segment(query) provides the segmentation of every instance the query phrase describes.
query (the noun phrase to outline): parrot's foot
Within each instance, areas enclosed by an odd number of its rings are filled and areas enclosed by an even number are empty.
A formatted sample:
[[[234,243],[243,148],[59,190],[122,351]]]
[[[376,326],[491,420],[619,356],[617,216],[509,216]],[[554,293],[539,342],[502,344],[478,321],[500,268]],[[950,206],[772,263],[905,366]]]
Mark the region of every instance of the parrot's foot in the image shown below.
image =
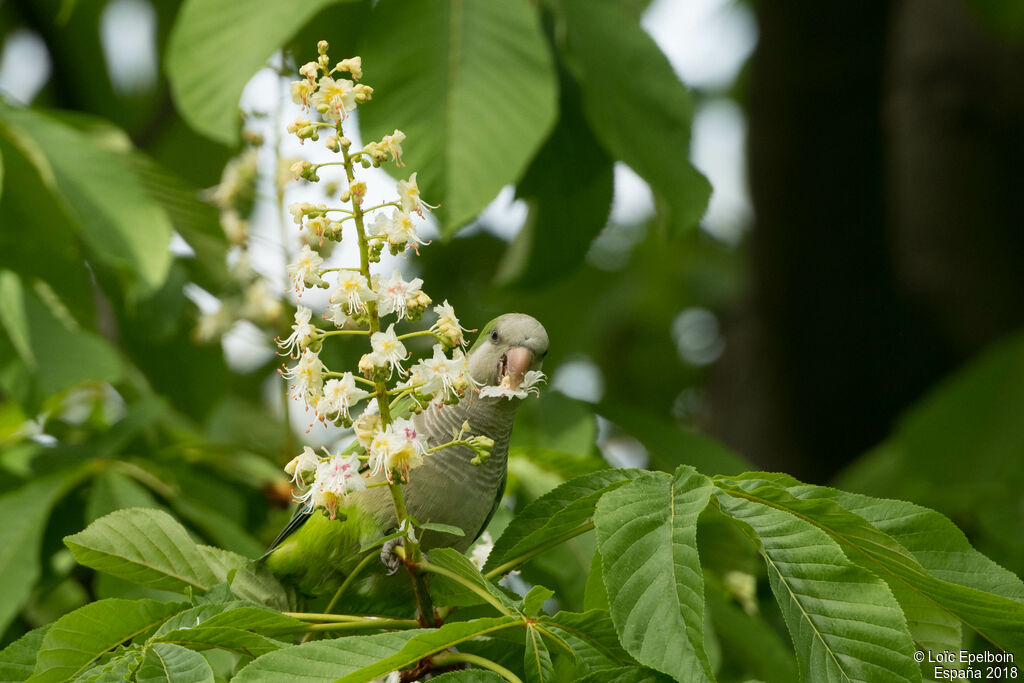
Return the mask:
[[[401,558],[392,551],[401,542],[401,538],[395,538],[384,543],[380,554],[381,560],[387,569],[387,575],[390,576],[398,572],[403,563]]]

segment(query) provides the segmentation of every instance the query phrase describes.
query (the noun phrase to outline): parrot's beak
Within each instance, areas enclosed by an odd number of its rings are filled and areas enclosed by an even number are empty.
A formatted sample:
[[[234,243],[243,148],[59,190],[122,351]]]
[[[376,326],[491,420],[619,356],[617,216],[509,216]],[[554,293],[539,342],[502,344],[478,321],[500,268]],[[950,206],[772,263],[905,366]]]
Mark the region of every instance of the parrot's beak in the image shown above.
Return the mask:
[[[499,362],[499,383],[504,384],[513,389],[518,389],[523,380],[525,372],[532,368],[533,360],[533,351],[523,346],[516,346],[508,349]]]

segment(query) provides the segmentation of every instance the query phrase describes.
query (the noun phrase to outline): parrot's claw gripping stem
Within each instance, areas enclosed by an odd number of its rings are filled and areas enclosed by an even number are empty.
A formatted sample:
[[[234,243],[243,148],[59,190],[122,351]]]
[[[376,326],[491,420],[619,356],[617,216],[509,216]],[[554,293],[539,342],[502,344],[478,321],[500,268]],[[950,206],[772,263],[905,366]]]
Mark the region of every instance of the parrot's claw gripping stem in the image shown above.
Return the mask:
[[[398,538],[394,538],[386,542],[382,547],[380,555],[382,562],[388,570],[386,575],[391,576],[397,573],[402,564],[401,558],[393,552],[393,548],[400,544],[402,539]]]

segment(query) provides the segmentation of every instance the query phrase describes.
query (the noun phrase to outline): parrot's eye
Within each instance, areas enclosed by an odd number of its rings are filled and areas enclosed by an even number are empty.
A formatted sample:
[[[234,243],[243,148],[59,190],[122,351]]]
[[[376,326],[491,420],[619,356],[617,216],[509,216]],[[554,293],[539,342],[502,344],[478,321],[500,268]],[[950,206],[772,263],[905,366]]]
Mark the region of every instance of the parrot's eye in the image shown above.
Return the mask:
[[[492,330],[491,335],[490,333],[490,338],[493,342],[497,342],[499,338],[499,334],[498,334],[497,330]]]

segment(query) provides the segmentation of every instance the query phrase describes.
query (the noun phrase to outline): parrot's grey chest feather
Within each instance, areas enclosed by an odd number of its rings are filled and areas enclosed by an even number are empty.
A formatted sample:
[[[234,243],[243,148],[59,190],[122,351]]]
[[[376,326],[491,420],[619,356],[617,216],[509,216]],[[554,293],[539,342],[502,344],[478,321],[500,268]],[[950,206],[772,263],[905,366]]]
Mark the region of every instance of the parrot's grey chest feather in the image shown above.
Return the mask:
[[[458,433],[465,422],[469,421],[470,431],[460,436],[484,435],[494,439],[493,451],[487,462],[480,465],[470,464],[475,453],[464,445],[446,448],[426,456],[423,465],[411,471],[409,483],[402,488],[407,510],[420,523],[430,522],[454,525],[464,530],[463,538],[426,531],[423,540],[423,547],[449,546],[463,552],[473,542],[492,512],[505,483],[509,442],[518,400],[466,398],[456,405],[439,409],[429,408],[415,418],[416,430],[426,435],[430,448],[453,441],[453,432]],[[390,495],[378,497],[374,512],[387,528],[393,528],[396,522]]]

